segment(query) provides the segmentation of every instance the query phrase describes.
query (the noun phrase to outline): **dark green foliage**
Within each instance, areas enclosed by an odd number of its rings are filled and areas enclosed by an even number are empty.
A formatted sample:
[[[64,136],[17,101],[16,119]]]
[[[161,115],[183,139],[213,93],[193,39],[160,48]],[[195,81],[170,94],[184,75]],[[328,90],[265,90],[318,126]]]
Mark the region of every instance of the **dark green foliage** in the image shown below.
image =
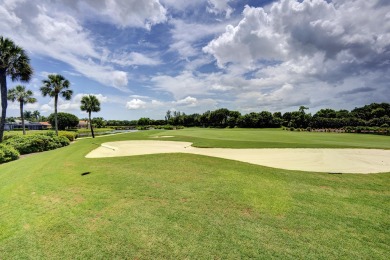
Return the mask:
[[[0,164],[18,159],[20,154],[19,153],[16,149],[11,146],[3,144],[0,144]]]
[[[140,126],[146,126],[151,124],[151,120],[148,118],[140,118],[138,121],[137,125]]]
[[[307,112],[307,107],[301,106],[295,111],[282,113],[278,112],[271,113],[267,111],[257,112],[253,112],[243,115],[237,111],[230,111],[225,108],[218,109],[213,111],[207,111],[202,114],[188,114],[178,111],[173,111],[167,110],[165,120],[155,120],[148,118],[141,118],[137,120],[130,121],[126,120],[108,120],[104,122],[107,126],[115,126],[115,128],[126,126],[134,126],[138,125],[140,129],[150,129],[148,128],[162,129],[165,125],[191,127],[233,128],[237,127],[244,128],[278,128],[282,126],[286,128],[301,129],[344,129],[348,126],[357,127],[385,127],[390,125],[390,104],[386,103],[377,104],[376,102],[363,107],[353,109],[351,112],[344,109],[338,111],[326,108],[320,110],[313,115]]]
[[[11,138],[6,140],[4,143],[13,147],[21,154],[26,154],[45,151],[56,149],[70,144],[70,141],[66,137],[62,136],[56,137],[58,136],[42,135],[25,135],[27,136],[16,135]]]
[[[69,141],[73,141],[77,138],[77,134],[76,132],[64,131],[60,131],[59,134],[60,138],[62,136],[66,137]]]
[[[78,117],[74,115],[69,113],[59,112],[58,114],[57,112],[58,124],[58,129],[60,130],[64,130],[68,128],[72,128],[77,126],[79,122],[79,121]],[[48,118],[48,120],[51,125],[55,125],[55,116],[53,112]]]

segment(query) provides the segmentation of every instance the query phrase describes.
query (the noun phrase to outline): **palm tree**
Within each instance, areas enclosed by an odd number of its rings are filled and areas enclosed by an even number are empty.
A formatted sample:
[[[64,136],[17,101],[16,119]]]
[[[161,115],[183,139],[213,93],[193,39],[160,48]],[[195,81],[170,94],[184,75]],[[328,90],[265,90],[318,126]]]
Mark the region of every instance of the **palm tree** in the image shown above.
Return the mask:
[[[0,81],[1,103],[2,108],[0,126],[0,142],[2,142],[3,138],[6,116],[7,104],[7,76],[10,76],[12,81],[19,80],[24,82],[28,82],[30,80],[33,73],[32,67],[30,65],[30,60],[23,49],[19,46],[15,45],[13,41],[0,35]]]
[[[24,111],[24,118],[27,119],[31,120],[32,118],[32,112],[30,111]]]
[[[34,103],[38,100],[35,100],[37,99],[32,97],[33,93],[31,90],[26,90],[25,86],[19,85],[18,85],[14,88],[9,90],[8,93],[8,100],[12,101],[13,102],[18,101],[20,104],[20,112],[22,123],[23,132],[24,136],[26,134],[25,129],[24,118],[23,109],[23,105],[29,103]]]
[[[99,112],[100,110],[100,103],[96,96],[92,95],[87,95],[89,96],[83,96],[81,100],[81,105],[80,109],[83,111],[84,111],[88,112],[89,118],[89,122],[91,130],[92,137],[95,138],[93,130],[93,128],[91,120],[91,112]]]
[[[38,123],[40,120],[40,112],[36,110],[32,112],[32,116]]]
[[[70,85],[70,82],[63,77],[62,75],[54,74],[50,74],[46,80],[43,80],[43,85],[40,89],[43,96],[47,96],[54,97],[54,106],[55,112],[54,110],[55,118],[55,127],[56,135],[58,135],[58,123],[57,114],[58,96],[60,95],[67,100],[70,100],[73,93],[73,91],[69,89]]]

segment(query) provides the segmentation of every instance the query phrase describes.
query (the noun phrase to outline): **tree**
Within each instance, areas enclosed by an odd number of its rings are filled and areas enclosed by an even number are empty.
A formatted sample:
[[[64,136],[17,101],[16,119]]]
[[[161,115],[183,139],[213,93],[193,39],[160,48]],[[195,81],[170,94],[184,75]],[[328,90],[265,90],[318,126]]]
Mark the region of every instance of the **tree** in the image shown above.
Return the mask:
[[[69,89],[70,85],[70,82],[63,77],[62,75],[54,74],[50,74],[46,80],[43,80],[43,85],[40,89],[43,96],[49,96],[54,98],[54,113],[55,121],[54,119],[56,135],[58,135],[58,120],[57,116],[58,96],[60,95],[67,100],[70,100],[73,93],[73,91]]]
[[[24,111],[24,113],[23,114],[25,119],[31,120],[32,116],[32,112],[30,111]]]
[[[6,116],[7,104],[7,76],[10,76],[12,81],[19,80],[23,82],[27,82],[30,80],[33,73],[32,67],[30,65],[30,59],[22,48],[14,44],[15,43],[11,40],[0,35],[0,81],[1,103],[2,108],[0,126],[0,142],[2,142],[3,138]]]
[[[58,129],[60,130],[64,130],[68,128],[72,128],[77,127],[77,126],[79,122],[79,118],[73,114],[60,112],[56,115],[53,113],[49,115],[48,120],[51,125],[53,125],[55,124],[55,120],[57,117]]]
[[[84,111],[88,112],[89,119],[91,132],[93,138],[95,138],[93,130],[93,126],[91,120],[91,113],[94,112],[99,112],[100,110],[100,103],[96,96],[92,95],[87,95],[89,96],[83,96],[81,100],[81,104],[80,108],[83,112]]]
[[[25,86],[19,85],[18,85],[14,88],[9,90],[8,93],[8,100],[12,101],[13,102],[18,101],[20,105],[20,112],[22,123],[23,132],[24,136],[26,134],[25,127],[23,110],[23,106],[28,103],[34,103],[37,101],[36,98],[33,98],[33,92],[30,90],[26,90]]]
[[[166,113],[165,119],[167,124],[171,123],[170,122],[171,116],[172,118],[171,112],[169,109]]]
[[[152,121],[148,118],[140,118],[137,123],[137,125],[144,126],[150,125],[150,121]]]
[[[32,112],[32,117],[33,117],[35,121],[39,122],[41,117],[40,114],[40,112],[36,110]]]

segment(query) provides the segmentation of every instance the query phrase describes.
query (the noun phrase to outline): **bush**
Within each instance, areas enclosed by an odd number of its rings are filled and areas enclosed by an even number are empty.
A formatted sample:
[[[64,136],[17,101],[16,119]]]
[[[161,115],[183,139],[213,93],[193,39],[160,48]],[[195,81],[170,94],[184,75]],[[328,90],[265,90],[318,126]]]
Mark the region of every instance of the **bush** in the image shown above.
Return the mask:
[[[21,154],[26,154],[51,150],[59,148],[70,144],[70,141],[66,137],[62,136],[59,137],[55,136],[49,136],[50,134],[46,135],[30,135],[20,136],[22,135],[15,136],[5,141],[5,144],[12,146]]]
[[[57,144],[58,147],[54,148],[54,149],[66,146],[70,144],[70,140],[65,136],[58,136],[53,138],[53,142]]]
[[[11,146],[3,144],[0,144],[0,164],[18,159],[20,155],[18,151],[14,148]]]
[[[77,133],[73,132],[65,131],[59,131],[59,136],[63,136],[67,138],[70,141],[74,141],[77,137]]]

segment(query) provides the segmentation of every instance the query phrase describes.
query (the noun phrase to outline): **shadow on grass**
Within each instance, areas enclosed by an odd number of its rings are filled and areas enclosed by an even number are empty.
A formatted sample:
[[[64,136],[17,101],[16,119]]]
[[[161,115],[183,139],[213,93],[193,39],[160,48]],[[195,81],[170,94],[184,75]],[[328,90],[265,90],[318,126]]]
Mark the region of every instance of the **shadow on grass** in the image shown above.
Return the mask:
[[[80,176],[84,176],[90,174],[92,172],[85,172],[80,174],[82,175]]]

